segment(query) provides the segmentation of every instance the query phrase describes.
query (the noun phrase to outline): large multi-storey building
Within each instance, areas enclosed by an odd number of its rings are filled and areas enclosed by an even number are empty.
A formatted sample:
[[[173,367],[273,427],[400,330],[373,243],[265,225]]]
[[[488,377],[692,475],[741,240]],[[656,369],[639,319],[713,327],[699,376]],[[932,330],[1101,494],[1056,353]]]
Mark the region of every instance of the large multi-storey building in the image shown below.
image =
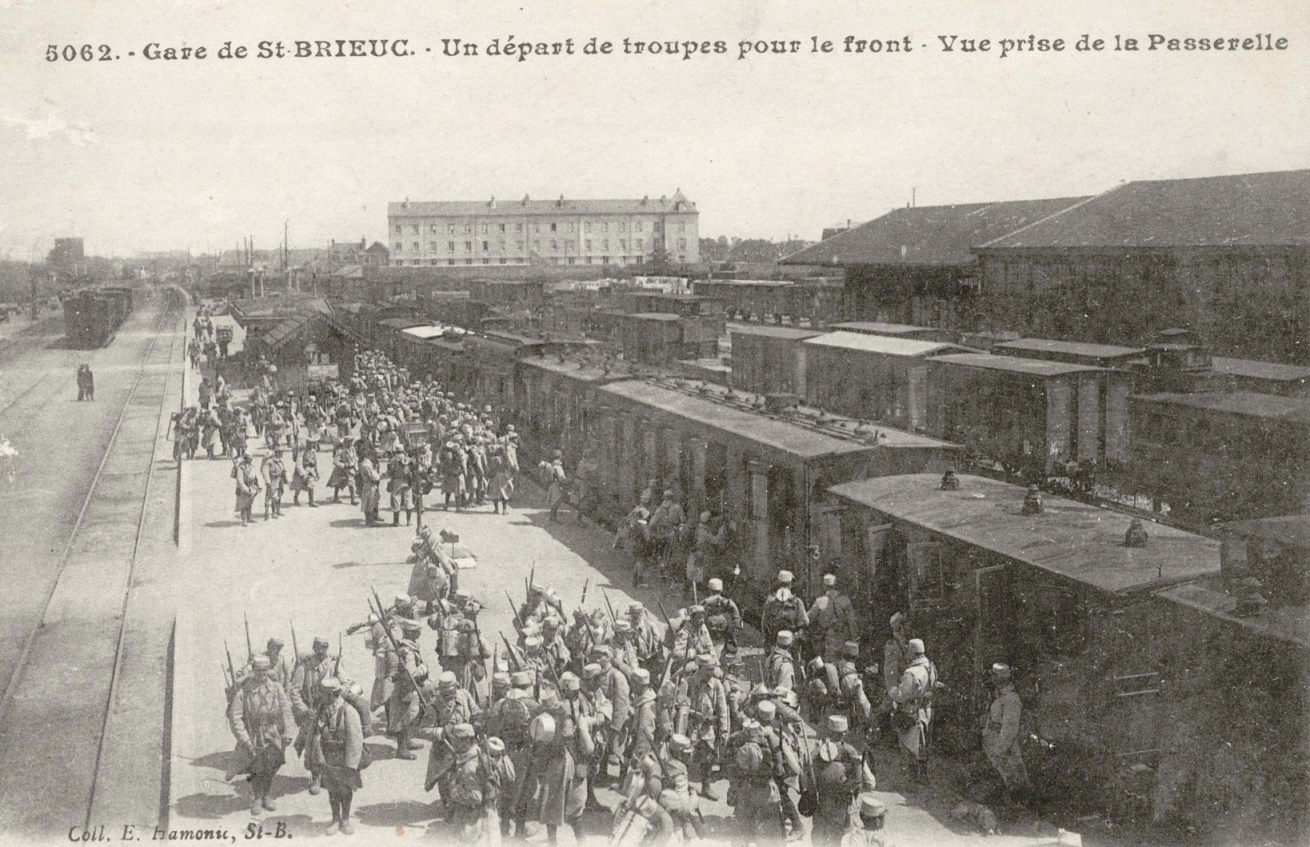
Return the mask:
[[[698,210],[678,189],[672,197],[599,200],[532,200],[526,196],[520,201],[450,201],[389,203],[388,214],[392,266],[543,265],[627,265],[645,263],[662,254],[671,263],[686,264],[699,262]]]

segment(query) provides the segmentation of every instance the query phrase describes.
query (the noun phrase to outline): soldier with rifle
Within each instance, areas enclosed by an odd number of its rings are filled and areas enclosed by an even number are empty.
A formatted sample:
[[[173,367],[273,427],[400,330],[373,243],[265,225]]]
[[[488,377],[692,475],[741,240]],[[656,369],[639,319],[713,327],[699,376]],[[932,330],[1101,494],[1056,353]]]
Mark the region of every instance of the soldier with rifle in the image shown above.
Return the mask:
[[[817,744],[813,754],[814,777],[817,783],[817,806],[813,818],[811,840],[814,847],[838,847],[848,829],[852,804],[859,794],[876,789],[876,780],[864,754],[847,741],[848,722],[843,715],[830,715],[826,725],[826,737]]]
[[[702,654],[696,658],[697,671],[685,681],[686,700],[688,705],[686,734],[695,746],[694,766],[701,785],[700,794],[713,802],[719,799],[712,787],[712,772],[718,757],[719,747],[731,732],[730,715],[725,691],[721,682],[715,674],[719,661],[711,654]]]
[[[320,700],[322,680],[333,676],[333,661],[329,654],[330,645],[326,638],[314,637],[312,645],[312,652],[300,658],[292,675],[290,685],[290,701],[295,719],[300,728],[300,732],[296,739],[295,748],[298,754],[304,754],[309,737],[310,727],[316,716]],[[316,796],[320,790],[320,773],[307,762],[306,766],[311,775],[309,793]]]
[[[252,675],[242,682],[235,692],[228,713],[230,728],[236,739],[236,747],[229,766],[228,779],[238,774],[246,774],[251,787],[251,815],[257,817],[265,811],[276,811],[270,795],[273,777],[285,762],[285,749],[290,743],[295,720],[292,714],[291,702],[284,689],[269,676],[270,664],[265,655],[252,659]]]
[[[415,751],[423,746],[418,739],[412,737],[421,716],[426,711],[428,703],[420,687],[427,677],[427,670],[420,657],[420,650],[417,640],[423,630],[417,620],[400,619],[403,640],[397,641],[389,628],[384,628],[384,632],[396,656],[397,673],[393,674],[391,679],[393,687],[388,706],[388,734],[396,739],[396,758],[410,760],[416,759]],[[379,618],[387,617],[380,600],[374,592]]]

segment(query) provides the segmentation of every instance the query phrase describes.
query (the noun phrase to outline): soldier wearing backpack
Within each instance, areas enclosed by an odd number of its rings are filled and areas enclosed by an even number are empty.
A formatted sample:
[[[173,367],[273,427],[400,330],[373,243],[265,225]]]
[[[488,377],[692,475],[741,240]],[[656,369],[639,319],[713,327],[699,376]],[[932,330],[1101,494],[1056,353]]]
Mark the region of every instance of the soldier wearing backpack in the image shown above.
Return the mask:
[[[790,571],[783,570],[778,573],[776,586],[764,602],[761,617],[761,631],[767,643],[774,642],[780,631],[786,630],[798,637],[810,623],[804,602],[792,592],[794,577]]]
[[[813,778],[816,784],[818,801],[811,832],[812,847],[838,847],[849,826],[852,803],[860,793],[875,790],[876,780],[864,754],[847,741],[848,722],[843,715],[830,715],[826,724],[826,737],[817,744],[813,752]]]
[[[738,823],[738,837],[733,843],[745,845],[753,842],[760,847],[775,847],[783,843],[779,787],[776,779],[781,775],[781,753],[777,740],[756,721],[751,720],[729,738],[728,745],[731,776],[728,802],[735,810],[734,818]]]

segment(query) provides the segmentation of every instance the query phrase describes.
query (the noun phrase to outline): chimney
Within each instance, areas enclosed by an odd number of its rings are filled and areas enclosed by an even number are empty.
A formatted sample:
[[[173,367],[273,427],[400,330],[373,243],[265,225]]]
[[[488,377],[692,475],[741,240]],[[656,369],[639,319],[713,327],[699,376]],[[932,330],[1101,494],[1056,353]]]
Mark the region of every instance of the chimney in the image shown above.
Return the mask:
[[[564,196],[565,195],[561,194],[556,204],[558,208],[562,208],[564,200]]]
[[[646,206],[649,202],[649,195],[645,195],[641,201],[641,205]]]
[[[525,194],[522,201],[522,205],[525,206],[527,205],[530,199],[529,195]]]
[[[1043,504],[1040,492],[1036,484],[1029,486],[1023,501],[1021,513],[1026,516],[1033,516],[1042,514],[1043,510]]]
[[[494,195],[492,195],[488,204],[489,208],[496,208],[496,201]]]

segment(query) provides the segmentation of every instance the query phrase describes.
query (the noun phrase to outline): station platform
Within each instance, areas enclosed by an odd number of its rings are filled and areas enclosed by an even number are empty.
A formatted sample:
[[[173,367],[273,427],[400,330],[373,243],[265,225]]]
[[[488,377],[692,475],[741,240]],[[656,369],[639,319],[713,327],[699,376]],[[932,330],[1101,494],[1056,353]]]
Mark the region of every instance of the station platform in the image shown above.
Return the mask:
[[[224,781],[233,740],[226,723],[223,666],[229,649],[237,666],[246,660],[245,617],[256,651],[273,635],[292,648],[291,625],[302,653],[316,635],[329,639],[335,654],[339,632],[367,618],[373,589],[386,601],[407,588],[411,567],[405,562],[417,527],[394,526],[383,494],[383,526],[366,528],[359,506],[332,503],[331,491],[318,491],[319,507],[292,506],[290,494],[284,500],[284,517],[263,520],[262,500],[257,500],[253,525],[242,527],[235,511],[230,461],[197,459],[187,463],[183,496],[191,533],[180,575],[174,663],[170,830],[222,829],[241,838],[253,822],[243,787]],[[536,581],[554,588],[569,610],[578,606],[585,582],[590,581],[587,608],[603,608],[605,591],[617,611],[637,599],[655,614],[659,590],[633,590],[626,554],[611,549],[612,533],[588,523],[579,526],[572,511],[561,511],[561,523],[550,523],[543,492],[522,474],[509,516],[493,514],[490,505],[465,512],[426,511],[424,522],[456,534],[478,559],[477,568],[461,571],[460,584],[485,606],[479,621],[490,643],[499,631],[513,634],[509,593],[515,605],[523,601],[524,583],[535,566]],[[393,742],[379,734],[366,741],[375,757],[355,798],[356,840],[363,844],[402,837],[443,844],[448,836],[435,821],[441,809],[422,787],[428,751],[420,750],[416,761],[395,760]],[[982,837],[949,820],[952,796],[910,796],[891,791],[880,794],[889,809],[888,829],[897,844],[974,844]],[[289,761],[273,784],[277,809],[257,821],[270,836],[281,827],[298,839],[320,837],[331,818],[325,794],[308,795],[308,774],[299,762]],[[361,633],[342,638],[344,673],[370,689],[374,662]],[[710,830],[705,844],[731,844],[733,832],[732,811],[725,803],[701,803]],[[1054,829],[1032,828],[1025,834],[988,839],[993,846],[1052,844]],[[610,819],[588,814],[586,844],[609,842]],[[670,615],[684,603],[676,588],[661,598]],[[602,788],[597,797],[611,808],[619,800],[616,793]],[[531,824],[529,842],[545,841],[545,829]],[[433,649],[432,634],[424,629],[423,652]],[[320,452],[320,469],[330,468],[330,452]],[[562,845],[573,842],[566,826],[558,834]],[[715,784],[720,796],[726,796],[727,782]]]

